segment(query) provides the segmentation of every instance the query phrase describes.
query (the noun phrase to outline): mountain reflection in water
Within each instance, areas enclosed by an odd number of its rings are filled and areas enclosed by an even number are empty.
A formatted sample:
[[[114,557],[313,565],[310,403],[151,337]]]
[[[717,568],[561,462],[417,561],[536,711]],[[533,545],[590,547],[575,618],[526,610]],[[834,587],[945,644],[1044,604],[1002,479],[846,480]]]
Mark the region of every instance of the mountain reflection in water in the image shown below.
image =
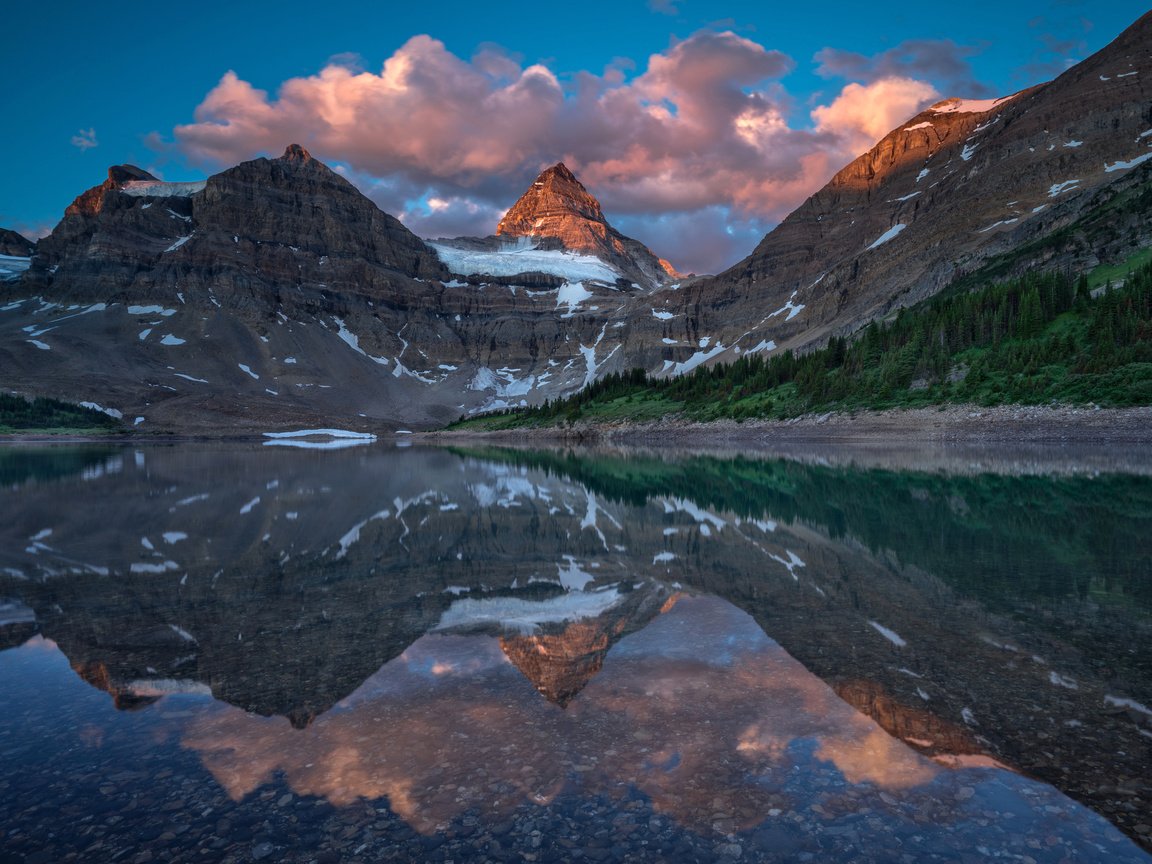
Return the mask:
[[[52,735],[74,741],[77,712],[85,705],[80,747],[60,757],[77,776],[90,776],[102,758],[196,760],[226,797],[209,808],[265,808],[264,800],[318,800],[346,815],[373,800],[425,839],[375,837],[381,855],[495,860],[522,845],[540,860],[565,860],[571,846],[541,844],[543,826],[561,835],[587,807],[620,856],[652,861],[739,854],[750,860],[791,860],[792,853],[879,861],[989,849],[1046,860],[1145,860],[1145,855],[1100,818],[1025,775],[1049,780],[1131,832],[1149,795],[1149,544],[1144,527],[1152,513],[1152,482],[1135,477],[965,477],[805,466],[792,462],[370,448],[326,453],[190,446],[62,455],[61,469],[22,470],[10,451],[0,539],[0,645],[24,645],[0,654],[0,684],[16,701],[5,732],[13,767],[4,783],[48,790],[41,775]],[[47,797],[0,803],[0,814],[29,845]],[[214,818],[188,830],[211,831],[221,860],[248,860],[247,838],[228,840]],[[135,713],[93,709],[80,678]],[[318,829],[299,842],[305,851],[344,849]],[[73,672],[39,659],[59,645]]]

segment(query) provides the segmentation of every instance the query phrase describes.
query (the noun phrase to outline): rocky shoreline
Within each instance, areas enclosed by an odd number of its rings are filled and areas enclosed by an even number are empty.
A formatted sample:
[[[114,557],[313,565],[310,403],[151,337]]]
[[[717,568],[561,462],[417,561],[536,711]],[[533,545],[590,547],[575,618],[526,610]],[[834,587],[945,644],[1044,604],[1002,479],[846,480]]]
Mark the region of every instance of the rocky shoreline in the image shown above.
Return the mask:
[[[796,441],[1023,443],[1152,443],[1152,407],[1109,409],[1088,407],[1011,405],[990,407],[950,405],[937,407],[809,414],[787,420],[720,421],[700,423],[673,416],[649,423],[627,424],[579,423],[571,426],[499,431],[442,431],[421,434],[422,439],[467,438],[522,441],[526,439],[576,442],[635,443],[716,444],[726,442],[749,444]]]

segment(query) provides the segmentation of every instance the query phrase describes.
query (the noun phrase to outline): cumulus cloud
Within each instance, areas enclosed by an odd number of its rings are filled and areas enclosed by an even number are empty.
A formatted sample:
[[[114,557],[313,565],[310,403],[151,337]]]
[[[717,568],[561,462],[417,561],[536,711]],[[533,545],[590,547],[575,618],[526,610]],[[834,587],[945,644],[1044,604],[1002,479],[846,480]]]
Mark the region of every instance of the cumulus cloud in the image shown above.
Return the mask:
[[[227,166],[263,153],[279,154],[288,142],[299,142],[321,159],[344,166],[346,176],[382,206],[424,236],[491,233],[499,217],[541,169],[563,159],[602,203],[613,224],[648,225],[643,240],[681,269],[712,272],[733,262],[759,240],[746,234],[778,221],[855,155],[915,111],[936,90],[912,77],[888,76],[846,87],[831,103],[812,112],[809,123],[795,124],[794,102],[780,82],[796,65],[789,57],[729,31],[704,30],[674,42],[634,73],[621,61],[599,74],[584,71],[562,81],[544,64],[527,65],[498,46],[485,45],[470,60],[457,57],[430,35],[413,36],[375,72],[363,71],[352,57],[335,57],[315,75],[285,81],[274,96],[228,71],[194,111],[194,122],[176,127],[169,146],[204,168]]]
[[[71,145],[83,151],[99,146],[94,128],[87,129],[80,129],[77,134],[71,137]]]
[[[943,87],[946,95],[970,98],[984,98],[1006,94],[994,93],[991,88],[975,79],[968,58],[980,53],[981,47],[960,45],[950,39],[905,41],[882,53],[870,56],[854,52],[828,48],[818,51],[814,58],[818,65],[815,72],[825,78],[839,78],[867,84],[888,78],[911,78],[936,82]]]
[[[871,145],[905,120],[939,99],[940,93],[929,83],[907,78],[884,78],[866,85],[850,83],[830,105],[817,107],[812,113],[818,129],[827,131],[843,139],[850,149],[858,153],[866,151]]]

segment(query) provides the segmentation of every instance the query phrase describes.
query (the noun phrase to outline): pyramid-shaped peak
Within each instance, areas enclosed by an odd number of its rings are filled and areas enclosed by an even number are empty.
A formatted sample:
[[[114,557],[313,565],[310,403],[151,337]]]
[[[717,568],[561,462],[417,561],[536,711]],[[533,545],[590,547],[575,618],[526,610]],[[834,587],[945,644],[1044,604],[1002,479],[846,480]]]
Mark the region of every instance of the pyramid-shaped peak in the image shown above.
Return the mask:
[[[606,225],[600,205],[562,161],[543,171],[506,214],[497,227],[496,235],[511,236],[561,236],[566,226],[574,220],[581,223],[589,222]]]
[[[671,265],[656,256],[640,242],[622,235],[606,221],[599,202],[582,184],[564,162],[558,162],[543,171],[507,212],[496,228],[496,235],[506,237],[531,237],[555,245],[567,251],[595,256],[614,267],[625,281],[638,284],[659,284],[677,275]]]

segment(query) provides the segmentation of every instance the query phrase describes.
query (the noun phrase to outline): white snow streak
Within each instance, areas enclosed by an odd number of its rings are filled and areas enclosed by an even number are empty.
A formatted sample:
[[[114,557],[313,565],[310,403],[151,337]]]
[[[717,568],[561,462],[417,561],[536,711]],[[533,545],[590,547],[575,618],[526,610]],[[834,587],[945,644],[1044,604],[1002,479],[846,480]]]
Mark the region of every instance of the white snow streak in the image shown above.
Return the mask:
[[[879,633],[891,642],[898,647],[905,647],[907,643],[903,638],[890,629],[882,625],[875,621],[870,620],[868,623]]]
[[[864,251],[870,251],[888,242],[897,236],[907,227],[905,223],[897,223],[885,232],[870,245]]]

